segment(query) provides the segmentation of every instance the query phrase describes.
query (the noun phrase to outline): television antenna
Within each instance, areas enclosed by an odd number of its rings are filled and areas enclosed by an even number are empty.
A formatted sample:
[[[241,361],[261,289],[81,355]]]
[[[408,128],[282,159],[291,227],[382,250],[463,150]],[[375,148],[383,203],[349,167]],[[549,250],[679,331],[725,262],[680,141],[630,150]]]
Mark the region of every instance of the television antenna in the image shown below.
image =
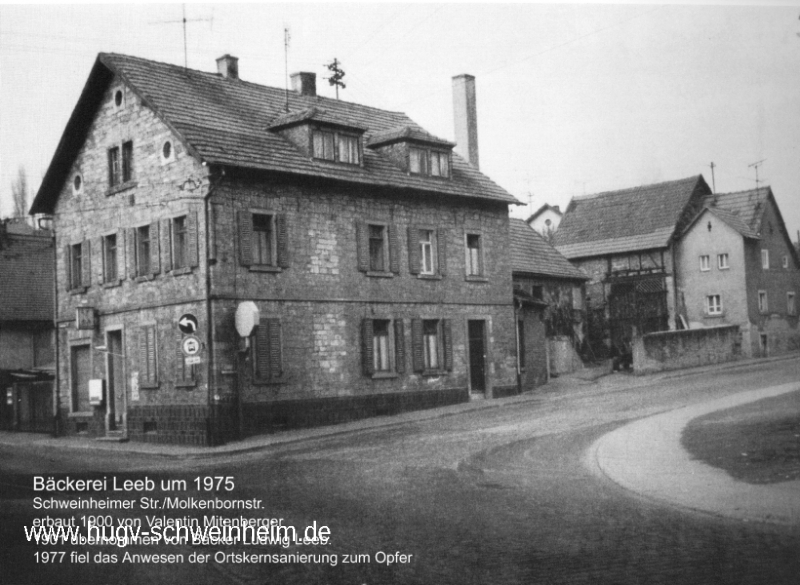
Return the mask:
[[[184,68],[188,70],[187,23],[202,22],[209,22],[213,24],[213,15],[209,18],[199,18],[187,19],[186,14],[186,5],[185,2],[182,6],[182,19],[178,20],[156,21],[149,24],[172,24],[181,23],[183,27],[184,60]]]
[[[763,159],[749,165],[748,164],[748,168],[753,168],[755,169],[756,179],[755,178],[756,185],[756,189],[760,188],[759,187],[759,176],[758,169],[766,159]]]

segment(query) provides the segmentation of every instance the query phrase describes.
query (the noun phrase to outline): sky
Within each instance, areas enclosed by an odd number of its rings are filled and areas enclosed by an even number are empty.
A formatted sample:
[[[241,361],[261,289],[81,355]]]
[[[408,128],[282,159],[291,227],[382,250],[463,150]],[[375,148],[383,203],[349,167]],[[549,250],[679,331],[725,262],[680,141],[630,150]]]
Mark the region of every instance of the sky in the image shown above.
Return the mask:
[[[759,185],[770,184],[793,240],[800,229],[800,1],[778,1],[769,6],[727,2],[707,5],[642,2],[629,4],[459,3],[186,4],[188,67],[215,72],[215,58],[227,53],[239,57],[240,78],[283,88],[287,70],[317,72],[319,94],[333,97],[324,65],[337,57],[346,73],[341,99],[405,113],[435,135],[453,140],[451,77],[465,72],[476,76],[481,170],[525,204],[512,209],[512,216],[525,217],[545,203],[566,207],[571,197],[702,174],[719,193],[755,188],[757,162]],[[98,52],[117,52],[178,64],[184,63],[183,4],[101,4],[0,5],[0,216],[12,212],[11,185],[21,165],[33,190],[37,190]],[[289,28],[288,56],[284,49],[284,29]]]

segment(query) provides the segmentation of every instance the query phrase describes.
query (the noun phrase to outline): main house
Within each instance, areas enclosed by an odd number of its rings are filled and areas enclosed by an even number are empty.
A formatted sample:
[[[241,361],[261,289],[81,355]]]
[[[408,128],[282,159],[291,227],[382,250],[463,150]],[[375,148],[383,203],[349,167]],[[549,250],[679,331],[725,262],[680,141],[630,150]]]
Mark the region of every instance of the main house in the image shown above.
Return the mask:
[[[316,96],[314,73],[294,73],[292,92],[240,80],[237,58],[225,55],[214,74],[117,54],[99,54],[33,204],[32,212],[53,214],[57,245],[58,411],[63,431],[148,441],[215,444],[246,434],[322,424],[517,392],[508,207],[518,201],[478,171],[474,78],[464,75],[453,78],[458,148],[470,161],[453,152],[455,144],[431,135],[403,114]]]
[[[678,312],[689,328],[706,327],[718,325],[739,325],[742,336],[741,353],[746,356],[770,355],[800,349],[797,295],[800,290],[800,267],[797,251],[792,244],[773,194],[769,186],[746,191],[706,196],[704,207],[684,231],[676,248],[676,271],[678,279]]]
[[[639,334],[676,329],[678,320],[675,285],[675,244],[683,230],[702,208],[711,191],[701,175],[678,180],[573,198],[554,237],[555,247],[591,278],[587,286],[587,332],[592,349],[597,355],[613,347],[621,348],[631,337],[635,328]]]

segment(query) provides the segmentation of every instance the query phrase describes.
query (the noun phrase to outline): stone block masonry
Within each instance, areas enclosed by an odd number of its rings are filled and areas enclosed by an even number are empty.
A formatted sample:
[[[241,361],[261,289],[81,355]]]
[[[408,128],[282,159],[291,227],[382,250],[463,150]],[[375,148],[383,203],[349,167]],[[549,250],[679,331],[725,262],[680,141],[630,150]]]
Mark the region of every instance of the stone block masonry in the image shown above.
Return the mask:
[[[742,357],[742,335],[738,325],[731,325],[687,330],[651,333],[641,336],[635,336],[633,340],[633,363],[634,373],[638,375],[734,361]]]

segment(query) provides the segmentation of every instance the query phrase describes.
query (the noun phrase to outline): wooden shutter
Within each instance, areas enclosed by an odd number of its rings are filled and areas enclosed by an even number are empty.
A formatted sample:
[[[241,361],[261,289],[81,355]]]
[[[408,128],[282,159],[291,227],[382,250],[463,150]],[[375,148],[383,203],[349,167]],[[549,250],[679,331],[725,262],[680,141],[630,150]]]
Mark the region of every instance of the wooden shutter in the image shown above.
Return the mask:
[[[147,363],[149,383],[154,386],[158,381],[157,371],[156,330],[156,326],[149,326],[147,329]]]
[[[161,234],[162,240],[161,245],[163,268],[165,273],[166,273],[172,270],[172,223],[172,219],[165,219],[161,221]],[[151,232],[151,240],[152,238],[152,230]]]
[[[185,357],[182,348],[182,336],[178,333],[177,338],[175,362],[175,378],[176,382],[184,382],[187,378],[186,374],[188,369],[185,363]]]
[[[421,255],[419,234],[419,230],[415,227],[409,226],[407,231],[409,262],[409,271],[411,274],[418,275],[421,271]]]
[[[160,273],[160,256],[159,233],[159,222],[156,221],[151,223],[149,227],[150,247],[150,273],[153,275]]]
[[[287,218],[285,214],[277,214],[275,217],[276,236],[277,246],[277,263],[280,268],[288,268],[290,264]]]
[[[388,231],[389,253],[389,259],[390,269],[393,274],[400,274],[400,239],[397,227],[393,224],[388,224]]]
[[[101,284],[105,283],[106,270],[106,257],[105,236],[95,239],[96,245],[92,246],[94,253],[97,258],[93,264],[95,271],[96,283]]]
[[[437,230],[437,242],[438,264],[439,274],[444,277],[447,273],[447,230],[441,228]]]
[[[72,278],[71,245],[64,245],[64,254],[65,276],[66,282],[65,289],[68,291],[72,289]]]
[[[374,334],[373,319],[362,319],[361,338],[362,344],[362,354],[363,374],[370,376],[374,374],[373,338]]]
[[[423,334],[423,324],[421,319],[412,319],[411,323],[412,331],[412,354],[413,370],[416,372],[422,372],[424,369],[424,358],[423,353],[424,349]]]
[[[362,221],[356,221],[356,228],[357,252],[357,263],[359,271],[366,272],[369,270],[369,252],[368,231],[366,223]]]
[[[253,264],[252,245],[252,237],[253,227],[252,214],[248,211],[243,210],[238,212],[239,235],[240,263],[244,266],[249,266]]]
[[[268,334],[269,344],[269,375],[270,379],[274,379],[279,378],[282,374],[282,364],[281,323],[278,318],[271,318],[267,320],[269,332]]]
[[[199,264],[199,255],[198,226],[197,211],[191,211],[187,213],[186,220],[187,239],[186,260],[188,267],[197,267]]]
[[[269,342],[269,327],[267,319],[260,319],[259,324],[256,330],[256,353],[254,361],[255,367],[255,378],[260,381],[268,380],[269,371],[269,361],[270,357]]]
[[[451,372],[453,368],[453,355],[452,332],[452,323],[450,319],[442,320],[442,328],[444,352],[444,369]]]
[[[398,319],[394,321],[395,347],[395,371],[399,374],[405,373],[405,346],[404,323],[402,319]]]
[[[148,367],[149,363],[148,358],[147,327],[143,327],[140,329],[139,342],[139,356],[140,378],[140,383],[145,385],[149,384],[149,374]]]
[[[138,276],[137,271],[137,264],[136,260],[137,252],[136,248],[137,246],[137,236],[135,227],[127,230],[127,257],[128,273],[131,279],[134,279]]]
[[[128,252],[126,245],[126,230],[121,229],[116,233],[117,241],[117,280],[120,281],[126,279],[126,257]]]
[[[91,269],[92,264],[91,259],[91,241],[87,239],[81,243],[81,268],[82,272],[81,277],[81,285],[85,287],[91,287],[91,278],[92,274]]]

